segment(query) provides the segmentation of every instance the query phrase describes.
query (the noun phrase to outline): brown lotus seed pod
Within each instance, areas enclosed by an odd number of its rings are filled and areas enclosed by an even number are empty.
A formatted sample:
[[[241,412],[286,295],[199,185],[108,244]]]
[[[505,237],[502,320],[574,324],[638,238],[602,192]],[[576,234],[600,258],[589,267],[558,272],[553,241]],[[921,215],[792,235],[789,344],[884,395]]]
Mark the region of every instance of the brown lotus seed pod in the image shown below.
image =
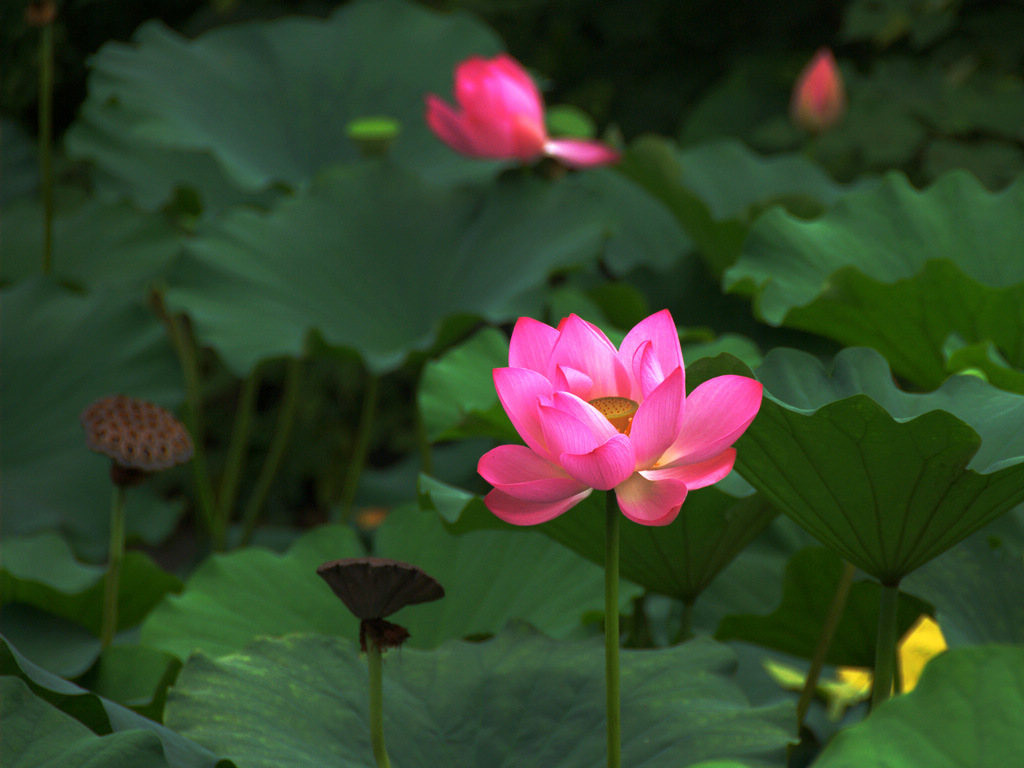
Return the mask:
[[[372,557],[364,557],[325,562],[316,571],[356,617],[364,621],[383,618],[408,605],[438,600],[444,596],[444,589],[437,581],[416,566],[392,560]]]
[[[111,478],[117,485],[135,485],[153,472],[166,469],[191,459],[194,453],[193,442],[188,432],[172,413],[152,403],[121,395],[116,395],[99,399],[86,408],[80,415],[80,421],[86,433],[86,441],[88,448],[112,458]]]
[[[26,22],[31,26],[36,27],[43,27],[53,23],[57,14],[57,6],[54,0],[31,0],[26,6],[24,14]]]

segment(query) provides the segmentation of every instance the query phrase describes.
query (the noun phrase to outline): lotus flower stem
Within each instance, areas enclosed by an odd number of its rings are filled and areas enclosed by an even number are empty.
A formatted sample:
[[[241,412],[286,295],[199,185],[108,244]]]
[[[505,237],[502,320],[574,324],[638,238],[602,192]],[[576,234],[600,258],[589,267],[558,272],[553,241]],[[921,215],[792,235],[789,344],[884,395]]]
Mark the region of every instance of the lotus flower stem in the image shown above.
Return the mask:
[[[256,365],[244,379],[236,409],[225,466],[218,491],[215,519],[227,521],[230,517],[235,505],[239,480],[248,443],[254,409],[260,381],[260,366]]]
[[[383,692],[382,651],[374,638],[368,636],[366,646],[369,674],[369,722],[373,752],[378,768],[390,768],[390,763],[385,744],[383,729]]]
[[[42,266],[43,274],[49,274],[52,266],[53,234],[53,192],[52,149],[54,61],[54,38],[53,23],[45,23],[41,28],[39,51],[40,60],[39,87],[39,107],[38,111],[40,179],[43,211],[43,243]]]
[[[181,318],[174,316],[168,311],[161,290],[154,290],[150,297],[151,305],[166,327],[180,364],[184,380],[187,406],[183,414],[183,419],[194,441],[195,451],[192,463],[192,473],[200,513],[217,549],[223,549],[223,541],[217,542],[215,531],[216,504],[205,456],[202,422],[202,390],[194,343]]]
[[[620,515],[614,491],[606,491],[606,548],[605,571],[605,638],[607,730],[608,767],[621,768],[620,683],[619,676],[619,624],[618,601],[619,563],[619,521]]]
[[[898,602],[899,592],[898,585],[886,585],[882,584],[879,612],[879,622],[877,639],[872,702],[872,710],[890,697],[894,677],[898,628]]]
[[[797,723],[798,731],[802,728],[806,714],[813,699],[824,662],[845,608],[857,567],[846,561],[837,587],[812,658],[806,681],[797,705]]]
[[[376,414],[379,377],[371,372],[367,379],[356,440],[346,473],[342,490],[341,511],[341,519],[344,523],[349,521],[360,477],[365,463]]]
[[[243,515],[243,533],[239,543],[246,546],[251,538],[275,476],[280,466],[290,439],[291,431],[298,405],[302,376],[302,363],[298,358],[289,358],[286,371],[281,403],[272,440],[263,464],[255,487],[247,502]],[[226,526],[228,520],[221,521]]]
[[[120,574],[125,546],[125,515],[124,510],[125,486],[114,484],[110,526],[110,539],[108,565],[104,588],[104,603],[100,637],[102,649],[109,647],[116,632],[118,620],[118,601]]]

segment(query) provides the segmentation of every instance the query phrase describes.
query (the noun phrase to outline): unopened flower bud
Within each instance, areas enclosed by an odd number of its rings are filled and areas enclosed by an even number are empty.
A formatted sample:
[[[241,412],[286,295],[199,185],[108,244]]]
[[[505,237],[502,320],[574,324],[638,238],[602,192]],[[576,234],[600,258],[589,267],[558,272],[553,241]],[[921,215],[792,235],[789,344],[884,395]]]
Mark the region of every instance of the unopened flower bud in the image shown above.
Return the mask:
[[[814,134],[821,133],[839,122],[844,115],[846,108],[846,96],[844,83],[832,52],[826,48],[821,48],[799,76],[793,91],[791,101],[791,118],[796,125]]]

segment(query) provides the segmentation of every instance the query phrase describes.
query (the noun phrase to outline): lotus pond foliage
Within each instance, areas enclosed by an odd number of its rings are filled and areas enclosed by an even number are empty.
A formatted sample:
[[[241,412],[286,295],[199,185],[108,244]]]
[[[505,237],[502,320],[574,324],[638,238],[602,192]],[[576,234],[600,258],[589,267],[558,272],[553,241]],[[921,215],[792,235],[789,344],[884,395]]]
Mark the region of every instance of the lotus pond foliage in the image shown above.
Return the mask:
[[[0,765],[202,768],[305,766],[760,768],[1017,765],[1024,748],[1024,13],[1015,5],[852,0],[834,4],[716,4],[693,0],[503,3],[492,0],[191,0],[118,6],[62,0],[17,0],[0,8],[0,314],[2,525],[0,560]]]

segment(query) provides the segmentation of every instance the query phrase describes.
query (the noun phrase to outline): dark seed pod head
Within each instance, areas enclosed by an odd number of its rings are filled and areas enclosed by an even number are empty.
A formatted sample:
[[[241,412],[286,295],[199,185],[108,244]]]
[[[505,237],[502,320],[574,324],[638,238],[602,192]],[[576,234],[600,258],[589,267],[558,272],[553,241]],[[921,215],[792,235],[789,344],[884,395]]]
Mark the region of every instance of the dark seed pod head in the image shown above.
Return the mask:
[[[26,22],[31,26],[36,27],[43,27],[53,23],[57,14],[57,6],[55,0],[30,0],[25,8],[24,14]]]
[[[367,652],[367,639],[383,652],[391,648],[400,647],[410,636],[408,630],[402,626],[383,619],[368,619],[360,621],[360,647],[363,652]]]
[[[404,563],[382,558],[366,557],[345,559],[327,562],[318,568],[317,572],[356,617],[362,620],[381,619],[408,605],[433,601],[444,597],[444,589],[437,581],[417,567]]]
[[[135,485],[150,473],[169,468],[192,458],[194,451],[192,440],[186,429],[169,411],[149,402],[119,395],[98,399],[81,413],[80,421],[85,431],[87,447],[109,457],[113,460],[111,475],[115,483],[121,485]]]

